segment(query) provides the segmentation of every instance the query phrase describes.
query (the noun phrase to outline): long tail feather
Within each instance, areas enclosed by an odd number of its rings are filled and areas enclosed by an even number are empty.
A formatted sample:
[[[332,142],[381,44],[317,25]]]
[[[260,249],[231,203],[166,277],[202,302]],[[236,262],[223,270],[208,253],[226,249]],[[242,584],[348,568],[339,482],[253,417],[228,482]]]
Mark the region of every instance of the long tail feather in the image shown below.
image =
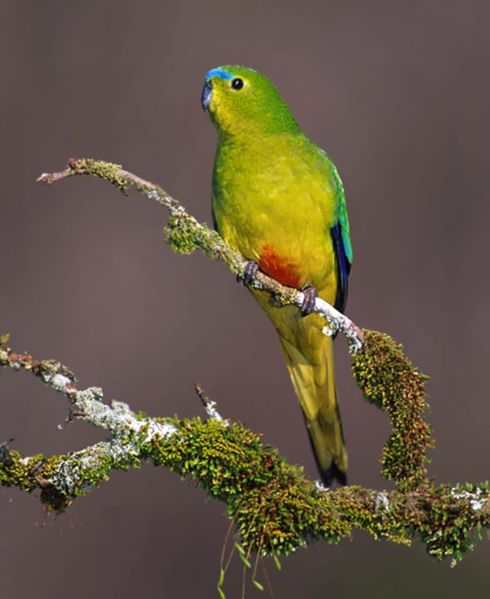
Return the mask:
[[[287,367],[301,407],[316,463],[323,483],[328,487],[335,481],[344,486],[347,482],[348,458],[343,433],[335,386],[333,348],[333,339],[321,333],[325,322],[317,315],[313,314],[303,318],[295,307],[276,307],[271,304],[270,299],[264,292],[254,290],[253,294],[271,319],[277,331],[286,360]]]
[[[324,484],[330,486],[335,479],[339,484],[346,484],[348,462],[335,386],[333,352],[333,341],[314,327],[307,330],[308,334],[295,335],[294,343],[291,338],[285,339],[280,335],[281,344],[285,355],[288,369],[303,412],[306,426],[318,469]]]

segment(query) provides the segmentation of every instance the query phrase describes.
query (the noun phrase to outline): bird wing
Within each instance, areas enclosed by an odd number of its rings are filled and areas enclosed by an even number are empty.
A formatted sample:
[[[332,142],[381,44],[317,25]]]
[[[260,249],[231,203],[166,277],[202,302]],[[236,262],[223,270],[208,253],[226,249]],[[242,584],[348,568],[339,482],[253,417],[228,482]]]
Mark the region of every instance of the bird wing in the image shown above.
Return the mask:
[[[336,261],[337,275],[338,283],[334,307],[343,313],[346,307],[348,292],[348,280],[353,258],[352,247],[350,237],[350,229],[345,198],[345,194],[342,182],[335,166],[330,161],[331,173],[331,178],[338,204],[338,209],[337,222],[332,226],[330,230]]]

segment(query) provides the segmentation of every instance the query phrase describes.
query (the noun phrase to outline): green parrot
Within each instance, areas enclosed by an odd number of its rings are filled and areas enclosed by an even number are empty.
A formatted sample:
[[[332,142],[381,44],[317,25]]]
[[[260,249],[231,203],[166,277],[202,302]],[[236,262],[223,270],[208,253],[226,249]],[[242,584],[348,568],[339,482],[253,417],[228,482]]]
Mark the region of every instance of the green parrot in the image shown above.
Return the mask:
[[[324,152],[305,136],[275,86],[263,75],[252,69],[233,64],[212,69],[206,73],[201,102],[219,132],[212,184],[212,210],[215,227],[226,242],[249,260],[244,279],[248,285],[259,269],[285,285],[303,289],[305,300],[301,311],[294,307],[275,307],[266,292],[251,291],[270,318],[278,334],[291,379],[300,403],[317,465],[324,485],[330,486],[334,480],[346,485],[348,462],[337,399],[334,376],[333,339],[322,332],[325,323],[312,309],[317,295],[343,312],[346,303],[352,252],[344,191],[337,169]]]

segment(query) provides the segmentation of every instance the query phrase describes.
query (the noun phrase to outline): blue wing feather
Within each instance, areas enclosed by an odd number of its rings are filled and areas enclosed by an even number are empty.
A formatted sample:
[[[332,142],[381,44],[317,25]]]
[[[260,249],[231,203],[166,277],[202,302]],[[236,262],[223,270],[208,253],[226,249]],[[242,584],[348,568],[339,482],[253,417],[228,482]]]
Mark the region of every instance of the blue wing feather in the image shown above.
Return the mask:
[[[346,306],[348,294],[348,280],[351,266],[345,249],[342,232],[342,228],[340,222],[339,222],[330,229],[336,260],[337,276],[338,282],[334,307],[341,312],[344,312]]]
[[[348,295],[348,280],[352,263],[353,257],[352,247],[350,239],[350,229],[343,185],[337,170],[334,164],[330,161],[330,168],[331,180],[335,188],[336,195],[338,200],[338,222],[330,229],[333,246],[336,258],[336,263],[338,283],[334,307],[344,313]]]

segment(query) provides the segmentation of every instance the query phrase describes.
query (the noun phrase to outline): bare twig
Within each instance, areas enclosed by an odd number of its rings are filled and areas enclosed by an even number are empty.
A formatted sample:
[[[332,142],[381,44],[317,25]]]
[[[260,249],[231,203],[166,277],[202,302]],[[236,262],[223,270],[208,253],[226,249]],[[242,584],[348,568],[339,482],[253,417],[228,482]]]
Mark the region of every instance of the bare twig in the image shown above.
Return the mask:
[[[195,387],[196,392],[201,401],[201,402],[204,407],[208,417],[223,423],[223,424],[228,425],[228,421],[221,416],[218,411],[216,402],[212,401],[206,393],[200,384],[196,384]]]

